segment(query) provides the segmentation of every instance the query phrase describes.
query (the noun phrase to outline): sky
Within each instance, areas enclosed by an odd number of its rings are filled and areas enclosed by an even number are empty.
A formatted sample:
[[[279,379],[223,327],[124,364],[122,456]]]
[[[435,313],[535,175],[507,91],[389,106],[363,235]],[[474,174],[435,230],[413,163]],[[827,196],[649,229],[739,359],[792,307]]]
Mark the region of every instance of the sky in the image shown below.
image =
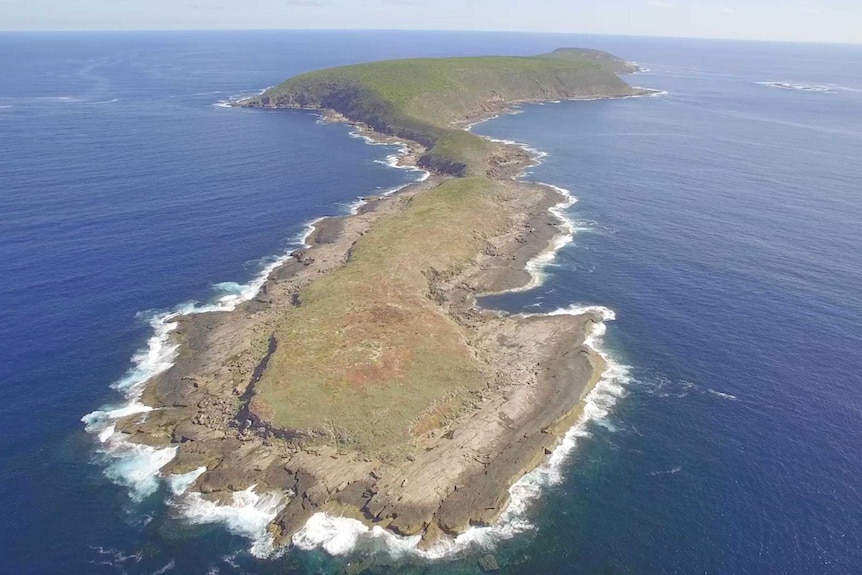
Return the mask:
[[[0,30],[176,30],[205,29],[392,29],[481,30],[606,34],[862,43],[862,0],[578,0],[241,0],[39,0],[0,0]]]

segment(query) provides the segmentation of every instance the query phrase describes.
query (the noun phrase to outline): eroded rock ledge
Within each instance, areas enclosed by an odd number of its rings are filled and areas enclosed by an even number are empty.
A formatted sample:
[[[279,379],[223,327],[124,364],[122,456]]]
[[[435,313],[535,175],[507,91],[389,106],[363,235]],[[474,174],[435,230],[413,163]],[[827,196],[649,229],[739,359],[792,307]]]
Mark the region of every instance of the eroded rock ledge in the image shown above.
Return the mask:
[[[269,527],[278,544],[285,544],[318,510],[349,516],[403,535],[422,535],[422,545],[431,545],[442,536],[460,534],[471,526],[492,524],[508,504],[508,487],[539,464],[578,417],[584,397],[606,368],[601,357],[584,343],[593,324],[601,319],[590,315],[520,316],[477,308],[477,295],[522,287],[531,280],[524,265],[549,247],[561,223],[548,209],[565,199],[550,187],[519,182],[514,178],[534,161],[519,147],[494,143],[484,162],[483,182],[491,182],[482,201],[492,201],[499,221],[492,233],[482,232],[467,260],[420,265],[419,298],[397,312],[408,317],[392,329],[397,329],[413,316],[433,319],[451,335],[453,348],[468,358],[471,371],[430,403],[413,422],[397,449],[377,450],[353,439],[337,422],[323,421],[311,426],[288,426],[273,398],[291,391],[291,373],[277,372],[288,357],[301,352],[302,342],[286,337],[284,325],[307,303],[310,287],[329,281],[353,267],[355,253],[381,224],[402,217],[454,179],[440,173],[389,196],[370,197],[356,215],[322,219],[308,239],[310,247],[295,251],[286,263],[273,271],[256,297],[232,311],[181,316],[173,336],[180,349],[174,366],[147,384],[142,401],[156,410],[119,420],[116,427],[134,442],[177,447],[177,455],[161,472],[177,475],[206,467],[191,489],[214,501],[229,501],[233,493],[254,486],[258,492],[275,491],[285,493],[285,505]],[[502,111],[507,102],[494,99],[473,112],[479,116],[457,118],[460,123]],[[410,141],[403,162],[414,163],[427,152],[420,143]],[[361,124],[364,135],[386,141],[389,137]],[[388,303],[385,297],[374,304],[386,312]]]

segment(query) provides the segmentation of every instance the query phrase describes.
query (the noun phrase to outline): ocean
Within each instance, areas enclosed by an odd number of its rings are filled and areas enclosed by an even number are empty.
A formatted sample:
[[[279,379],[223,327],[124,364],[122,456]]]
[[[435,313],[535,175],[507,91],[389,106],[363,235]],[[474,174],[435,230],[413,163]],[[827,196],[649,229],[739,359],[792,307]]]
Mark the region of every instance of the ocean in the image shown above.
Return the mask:
[[[495,54],[532,55],[566,45],[604,49],[645,67],[627,82],[664,91],[657,97],[534,105],[474,127],[475,133],[524,143],[546,154],[525,178],[565,188],[579,200],[564,210],[576,233],[543,270],[543,283],[533,290],[487,298],[485,304],[512,311],[547,312],[578,306],[608,307],[607,332],[599,342],[615,367],[612,380],[590,401],[590,420],[574,430],[551,468],[528,479],[521,489],[536,494],[492,551],[505,573],[751,573],[850,574],[862,572],[862,158],[862,47],[670,39],[487,33],[375,32],[181,32],[172,33],[0,34],[0,298],[5,303],[0,330],[0,486],[0,573],[79,574],[338,573],[369,553],[351,550],[351,533],[331,533],[328,548],[347,552],[335,557],[320,548],[291,550],[263,559],[249,552],[261,518],[248,510],[190,517],[168,503],[169,487],[135,464],[107,458],[80,419],[97,408],[123,403],[116,385],[142,378],[158,359],[144,356],[158,318],[174,310],[242,297],[265,267],[300,243],[310,220],[347,212],[359,196],[393,189],[419,176],[387,165],[395,146],[369,146],[342,125],[323,125],[309,112],[243,110],[222,105],[232,97],[253,93],[295,74],[328,66],[399,57]],[[478,549],[433,561],[380,549],[375,554],[374,573],[477,573]]]

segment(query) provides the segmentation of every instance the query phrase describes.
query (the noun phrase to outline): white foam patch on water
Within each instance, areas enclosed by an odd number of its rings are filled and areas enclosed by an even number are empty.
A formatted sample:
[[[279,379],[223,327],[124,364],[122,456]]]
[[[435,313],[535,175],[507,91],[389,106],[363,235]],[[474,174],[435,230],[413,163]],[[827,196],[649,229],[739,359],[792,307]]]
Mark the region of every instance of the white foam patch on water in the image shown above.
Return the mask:
[[[181,495],[187,491],[202,474],[206,472],[207,468],[203,466],[184,474],[174,474],[167,477],[166,480],[171,491],[176,496]]]
[[[307,242],[316,229],[316,225],[326,218],[324,217],[319,217],[307,222],[298,236],[294,239],[294,243],[298,243],[304,248],[309,248],[312,246]]]
[[[836,87],[832,86],[794,83],[773,81],[763,81],[761,82],[753,82],[757,85],[773,88],[788,90],[810,92],[829,93]]]
[[[105,466],[105,475],[117,483],[127,487],[131,498],[137,502],[157,492],[161,479],[160,470],[176,456],[177,448],[173,446],[158,448],[128,441],[127,435],[116,430],[116,420],[136,415],[144,418],[154,409],[141,403],[141,396],[147,383],[154,377],[168,370],[176,359],[178,345],[171,340],[171,334],[177,327],[176,319],[184,315],[217,311],[231,311],[239,304],[256,296],[269,274],[290,256],[285,255],[264,264],[259,274],[248,284],[226,282],[213,287],[222,294],[212,303],[202,305],[194,303],[184,303],[171,312],[152,315],[148,321],[154,333],[148,340],[146,347],[135,354],[132,358],[133,365],[125,375],[111,386],[124,396],[124,401],[116,405],[107,405],[82,417],[87,432],[95,436],[99,443],[94,459]]]
[[[220,504],[205,499],[200,493],[191,492],[174,502],[174,506],[180,511],[189,523],[197,525],[221,523],[232,533],[249,538],[252,542],[251,553],[260,558],[271,556],[274,550],[272,538],[266,528],[286,504],[286,496],[276,492],[257,494],[254,485],[243,491],[233,492],[230,503]]]
[[[177,447],[156,448],[140,444],[135,444],[118,438],[103,443],[102,455],[106,456],[107,465],[105,475],[112,480],[119,484],[129,488],[130,496],[134,501],[139,502],[155,493],[159,487],[159,470],[172,460],[177,452]]]
[[[73,96],[46,96],[44,97],[35,97],[36,100],[44,101],[67,102],[79,102],[83,100],[79,97]]]
[[[549,210],[560,220],[561,233],[556,234],[551,243],[545,250],[526,263],[526,268],[531,276],[530,282],[518,291],[525,291],[542,285],[546,277],[546,269],[553,263],[561,249],[574,241],[576,229],[572,220],[568,217],[566,210],[579,201],[569,190],[552,184],[542,183],[539,184],[553,189],[562,195],[564,199]]]
[[[402,164],[401,161],[410,151],[406,144],[399,142],[388,143],[375,141],[373,145],[397,145],[401,146],[397,152],[389,155],[383,160],[375,160],[375,162],[385,165],[391,168],[403,170],[418,174],[415,181],[420,182],[425,181],[430,176],[430,172],[411,164]],[[368,144],[371,139],[364,136],[362,136]]]
[[[409,184],[404,184],[390,189],[382,193],[381,195],[385,197],[390,196],[410,186],[411,184],[407,183]],[[420,181],[425,181],[423,180],[417,180]]]
[[[500,139],[487,136],[483,136],[486,140],[497,143],[515,146],[519,147],[533,156],[534,162],[530,167],[534,167],[538,166],[543,158],[547,157],[547,153],[533,147],[528,144],[519,141],[508,139]]]
[[[358,127],[348,133],[350,137],[364,140],[366,144],[376,146],[399,146],[398,150],[381,160],[375,160],[375,162],[396,169],[404,170],[413,173],[417,174],[416,178],[413,182],[425,182],[430,176],[431,172],[412,164],[402,164],[402,159],[411,151],[409,147],[406,143],[398,141],[381,141],[374,138],[363,133],[361,129]],[[409,183],[397,187],[383,195],[389,195],[398,191],[410,185]]]
[[[712,395],[719,398],[734,401],[738,399],[735,395],[714,390],[715,389],[708,388],[707,391]]]
[[[821,93],[828,93],[832,94],[840,92],[848,92],[857,93],[862,92],[862,88],[855,88],[831,83],[825,84],[796,83],[775,81],[762,81],[753,83],[757,85],[772,88],[787,90]]]
[[[271,86],[252,93],[245,93],[232,96],[226,99],[220,100],[212,105],[215,107],[224,108],[232,108],[240,105],[252,98],[263,95],[268,90],[272,88]],[[213,91],[193,94],[195,96],[204,96],[224,93],[221,91]]]
[[[368,537],[373,531],[359,521],[354,519],[334,516],[319,512],[313,515],[299,531],[292,537],[292,543],[301,549],[308,550],[319,548],[334,556],[345,555],[353,551],[362,537]]]
[[[152,575],[163,575],[168,572],[173,570],[176,566],[175,560],[171,559],[169,562],[162,567],[152,573]]]
[[[321,513],[315,514],[293,538],[292,543],[304,550],[321,549],[334,556],[343,556],[358,550],[364,553],[382,552],[396,558],[409,555],[430,559],[453,558],[470,551],[493,548],[500,542],[535,528],[527,516],[531,506],[549,486],[557,485],[562,481],[568,462],[580,439],[589,436],[588,424],[605,422],[613,407],[626,392],[627,384],[631,381],[630,368],[617,362],[603,347],[606,323],[615,319],[614,311],[600,306],[572,306],[541,315],[574,315],[593,314],[602,320],[594,325],[585,343],[597,351],[607,363],[606,371],[584,400],[584,406],[578,421],[563,437],[546,461],[536,469],[526,474],[509,488],[510,502],[496,523],[487,527],[474,527],[459,536],[442,540],[429,549],[419,549],[420,536],[402,537],[379,527],[370,528],[358,520]]]
[[[126,401],[120,405],[108,406],[88,414],[82,418],[87,432],[96,436],[100,444],[95,458],[106,465],[105,474],[114,481],[129,488],[131,497],[136,500],[142,500],[156,491],[158,487],[157,472],[175,456],[176,447],[157,448],[128,442],[123,434],[115,431],[115,421],[121,418],[137,415],[144,417],[153,409],[140,403],[140,396],[146,381],[170,368],[176,356],[177,346],[170,343],[170,335],[177,325],[170,321],[170,315],[160,315],[149,319],[154,332],[147,343],[147,347],[132,357],[133,366],[124,377],[113,384],[113,388],[124,394]]]
[[[676,467],[666,470],[657,471],[648,473],[651,476],[674,475],[678,473],[682,470],[682,466],[676,466]]]
[[[360,212],[361,208],[367,205],[368,201],[363,198],[359,198],[353,202],[348,205],[348,210],[351,215],[356,215]]]

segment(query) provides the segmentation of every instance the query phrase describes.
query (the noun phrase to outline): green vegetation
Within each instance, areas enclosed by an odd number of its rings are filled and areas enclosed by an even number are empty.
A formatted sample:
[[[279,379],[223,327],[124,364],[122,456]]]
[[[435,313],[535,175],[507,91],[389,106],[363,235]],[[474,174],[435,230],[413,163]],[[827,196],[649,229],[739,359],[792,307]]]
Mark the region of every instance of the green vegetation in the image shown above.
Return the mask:
[[[453,126],[457,122],[519,101],[625,95],[633,90],[616,76],[627,64],[609,55],[593,51],[561,50],[542,56],[398,60],[330,69],[298,76],[247,102],[247,106],[329,108],[384,133],[421,143],[428,150],[419,162],[428,167],[457,176],[413,197],[405,209],[382,217],[353,245],[346,265],[317,279],[299,293],[300,306],[285,309],[273,334],[279,344],[257,386],[251,407],[256,414],[279,428],[320,432],[326,442],[380,456],[396,457],[408,454],[412,441],[461,413],[471,400],[471,392],[487,384],[487,369],[467,342],[469,334],[429,297],[429,275],[456,273],[485,248],[487,239],[499,235],[510,226],[513,207],[505,196],[513,192],[489,176],[490,159],[502,154],[500,146]]]
[[[312,72],[295,77],[249,101],[249,106],[330,108],[353,120],[363,122],[380,132],[419,142],[429,150],[419,163],[427,167],[459,176],[483,173],[494,148],[488,142],[451,126],[455,122],[511,102],[630,94],[632,89],[615,74],[631,70],[628,64],[606,53],[588,50],[562,49],[546,55],[531,57],[484,57],[396,60],[348,66]]]
[[[470,391],[487,383],[466,342],[466,332],[427,298],[428,282],[425,270],[457,270],[484,247],[484,238],[502,232],[508,221],[499,190],[485,177],[450,179],[428,193],[416,195],[403,212],[384,217],[354,245],[348,264],[311,284],[300,293],[301,306],[287,310],[275,333],[279,346],[257,388],[254,409],[282,428],[325,431],[333,442],[379,455],[396,456],[409,445],[411,434],[433,429],[460,410]]]

